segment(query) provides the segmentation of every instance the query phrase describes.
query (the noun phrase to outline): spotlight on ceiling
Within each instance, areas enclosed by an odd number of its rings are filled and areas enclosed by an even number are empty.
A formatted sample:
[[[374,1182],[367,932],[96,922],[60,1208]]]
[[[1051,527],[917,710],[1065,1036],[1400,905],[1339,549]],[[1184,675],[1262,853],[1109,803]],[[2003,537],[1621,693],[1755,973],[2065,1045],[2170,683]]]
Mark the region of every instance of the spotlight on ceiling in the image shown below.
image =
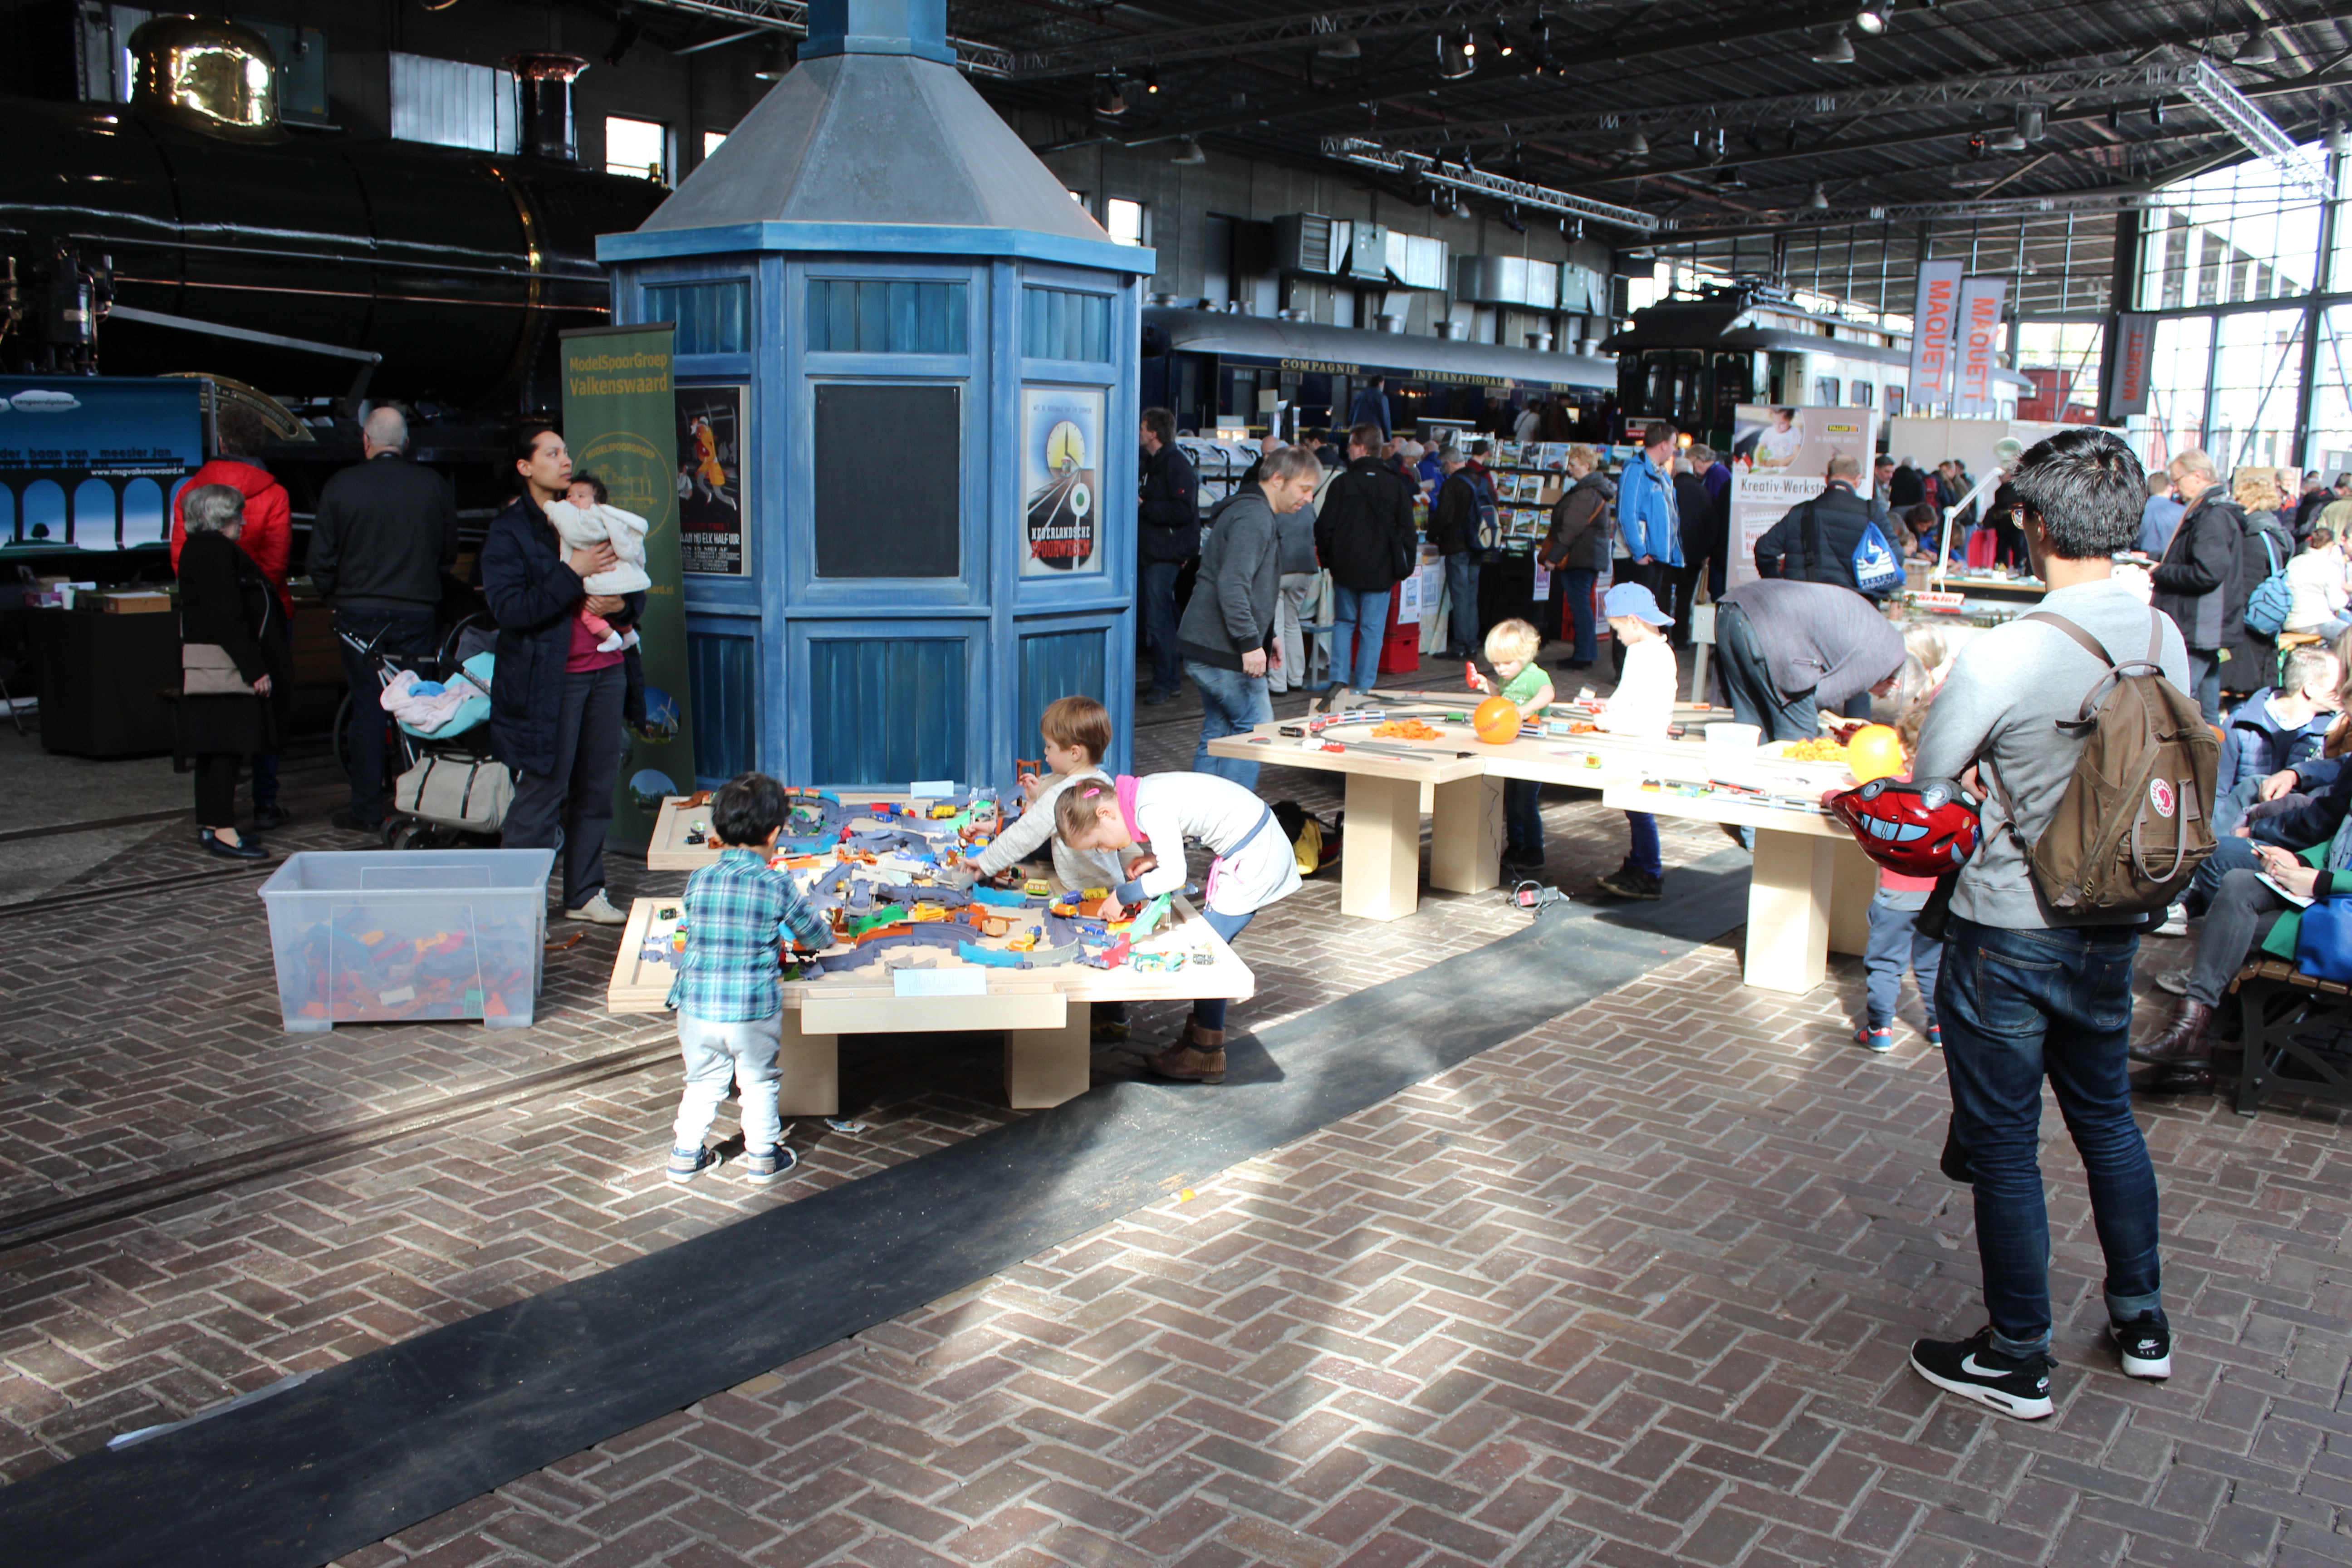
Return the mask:
[[[2277,63],[2281,57],[2276,33],[2269,28],[2249,34],[2231,56],[2232,63],[2242,66],[2266,66]]]
[[[1650,146],[1638,123],[1628,127],[1619,142],[1616,150],[1620,155],[1629,160],[1645,160],[1650,154]]]
[[[1360,46],[1351,34],[1342,33],[1326,34],[1316,48],[1316,54],[1321,58],[1331,59],[1352,59],[1360,58],[1361,52]]]
[[[1720,190],[1744,190],[1748,188],[1744,170],[1738,166],[1717,170],[1714,175],[1715,185]]]
[[[1815,63],[1829,64],[1852,64],[1857,59],[1847,26],[1841,24],[1832,33],[1828,38],[1816,47],[1811,57]]]
[[[1502,219],[1506,227],[1514,233],[1524,235],[1527,231],[1527,225],[1517,205],[1513,204],[1507,208]]]
[[[1811,184],[1806,205],[1809,208],[1816,210],[1825,209],[1830,205],[1823,182],[1816,181]]]
[[[1439,78],[1445,79],[1458,79],[1469,76],[1475,69],[1475,41],[1466,28],[1451,34],[1440,34],[1436,41]]]
[[[1101,78],[1094,105],[1096,111],[1104,117],[1116,117],[1126,113],[1128,106],[1123,95],[1121,80],[1115,75]]]
[[[1990,146],[1989,139],[1983,132],[1976,132],[1969,137],[1966,143],[1967,155],[1971,160],[1981,160],[1986,156]]]
[[[2121,104],[2109,105],[2105,112],[2105,121],[2110,132],[2118,132],[2122,131],[2123,110]]]
[[[1549,17],[1538,15],[1531,26],[1531,40],[1530,48],[1534,71],[1539,75],[1547,73],[1554,68],[1549,55],[1550,22]]]
[[[2148,118],[2151,125],[2160,127],[2165,123],[2167,110],[2165,101],[2160,98],[2150,101],[2148,108]]]
[[[1580,241],[1583,237],[1583,224],[1580,218],[1564,217],[1559,220],[1559,230],[1564,239],[1572,244]]]
[[[1510,37],[1506,24],[1498,19],[1491,27],[1491,35],[1497,55],[1503,58],[1510,58],[1514,52],[1514,43]]]
[[[1884,32],[1888,23],[1888,9],[1882,5],[1864,5],[1857,12],[1853,20],[1854,26],[1866,35],[1875,36]]]
[[[2014,109],[2014,133],[2021,142],[2029,143],[2042,140],[2045,132],[2047,106],[2042,103],[2019,103]]]
[[[1791,153],[1797,151],[1801,139],[1801,128],[1792,122],[1787,129],[1784,138],[1784,151]]]
[[[2323,125],[2322,139],[2326,151],[2333,155],[2341,157],[2352,153],[2352,133],[2347,133],[2346,124],[2341,119],[2331,116]]]
[[[1190,166],[1204,165],[1208,160],[1196,137],[1186,136],[1179,139],[1179,152],[1170,160],[1172,164]]]
[[[1147,65],[1141,78],[1147,95],[1156,95],[1160,90],[1157,76],[1156,65]]]

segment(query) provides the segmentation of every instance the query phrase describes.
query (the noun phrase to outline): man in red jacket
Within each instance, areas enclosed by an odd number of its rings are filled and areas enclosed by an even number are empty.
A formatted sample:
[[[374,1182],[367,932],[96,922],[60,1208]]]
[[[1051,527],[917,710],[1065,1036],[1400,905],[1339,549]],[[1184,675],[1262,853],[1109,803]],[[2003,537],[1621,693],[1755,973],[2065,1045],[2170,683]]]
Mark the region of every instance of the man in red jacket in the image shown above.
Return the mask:
[[[239,405],[224,405],[216,416],[216,456],[194,472],[174,496],[170,551],[175,572],[186,534],[180,498],[194,486],[219,484],[236,489],[245,498],[245,524],[236,544],[255,562],[285,614],[272,618],[265,637],[283,644],[284,659],[290,664],[292,599],[287,584],[290,548],[290,509],[286,489],[265,470],[250,460],[268,437],[260,417]],[[275,752],[253,757],[252,787],[256,828],[268,829],[291,822],[292,815],[278,803],[278,755]],[[290,682],[272,689],[271,700],[278,736],[282,742],[291,718],[294,693]]]

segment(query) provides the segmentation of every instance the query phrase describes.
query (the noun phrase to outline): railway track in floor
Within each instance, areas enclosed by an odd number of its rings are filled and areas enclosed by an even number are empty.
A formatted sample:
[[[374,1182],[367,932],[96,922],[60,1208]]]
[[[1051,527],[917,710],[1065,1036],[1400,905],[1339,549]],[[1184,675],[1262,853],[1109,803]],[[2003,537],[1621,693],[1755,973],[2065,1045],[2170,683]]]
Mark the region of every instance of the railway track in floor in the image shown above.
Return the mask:
[[[0,1215],[0,1255],[141,1215],[275,1174],[300,1170],[446,1126],[677,1063],[676,1043],[666,1038],[661,1044],[632,1047],[464,1091],[434,1103],[292,1137],[107,1187]]]

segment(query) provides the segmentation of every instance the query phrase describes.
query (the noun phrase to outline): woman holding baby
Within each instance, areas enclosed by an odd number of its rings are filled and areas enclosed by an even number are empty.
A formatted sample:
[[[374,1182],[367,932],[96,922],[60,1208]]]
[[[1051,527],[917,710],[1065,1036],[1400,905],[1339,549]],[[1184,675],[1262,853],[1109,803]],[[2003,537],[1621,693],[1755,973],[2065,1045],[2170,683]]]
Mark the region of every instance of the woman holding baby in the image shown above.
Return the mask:
[[[506,847],[553,847],[562,842],[562,907],[568,919],[621,924],[626,916],[605,897],[603,853],[621,756],[625,672],[645,602],[642,521],[599,503],[585,487],[574,497],[571,457],[560,434],[545,426],[523,427],[513,456],[525,492],[492,522],[480,554],[480,579],[499,629],[491,721],[496,754],[515,772],[515,793],[501,841]]]

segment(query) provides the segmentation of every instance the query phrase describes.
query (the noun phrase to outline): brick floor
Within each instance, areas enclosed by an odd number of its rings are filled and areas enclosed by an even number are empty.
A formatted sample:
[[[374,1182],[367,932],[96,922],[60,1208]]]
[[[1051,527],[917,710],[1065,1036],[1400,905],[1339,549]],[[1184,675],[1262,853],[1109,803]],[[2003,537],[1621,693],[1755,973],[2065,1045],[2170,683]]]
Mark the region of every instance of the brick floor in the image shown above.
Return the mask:
[[[551,1468],[346,1560],[354,1563],[839,1563],[1528,1564],[2352,1562],[2352,1405],[2347,1405],[2346,1137],[2338,1117],[2289,1106],[2244,1122],[2208,1100],[2153,1109],[2181,1372],[2164,1388],[2126,1384],[2097,1350],[2096,1256],[2069,1145],[2050,1146],[2063,1358],[2059,1417],[2028,1427],[1936,1400],[1901,1367],[1909,1337],[1977,1324],[1967,1194],[1932,1174],[1944,1106],[1939,1064],[1912,1034],[1883,1058],[1843,1044],[1859,966],[1803,999],[1746,991],[1723,944],[1696,953],[1411,1091],[915,1313]],[[510,1106],[0,1256],[0,1478],[17,1479],[127,1430],[344,1358],[909,1157],[1004,1120],[992,1042],[916,1037],[845,1053],[845,1102],[865,1133],[794,1124],[802,1176],[766,1193],[718,1178],[674,1189],[655,1172],[676,1087],[667,1065]],[[0,1216],[367,1115],[416,1109],[557,1063],[636,1047],[657,1058],[667,1024],[603,1014],[610,932],[555,960],[534,1030],[369,1026],[307,1039],[278,1033],[252,880],[75,905],[37,918],[46,963],[0,975]],[[1499,898],[1428,895],[1415,917],[1383,926],[1342,920],[1325,878],[1256,921],[1242,944],[1261,986],[1236,1026],[1289,1016],[1524,925]],[[1580,889],[1622,853],[1620,818],[1559,791],[1546,802],[1558,880]],[[207,869],[173,828],[62,891]],[[1138,735],[1143,767],[1183,765],[1192,722],[1165,710]],[[1338,800],[1323,776],[1268,767],[1260,789],[1328,814]],[[1670,866],[1721,849],[1713,830],[1667,827]],[[615,894],[677,886],[615,860]],[[1131,1073],[1129,1056],[1102,1052],[1098,1078]],[[1138,1010],[1141,1034],[1168,1026],[1174,1009]]]

